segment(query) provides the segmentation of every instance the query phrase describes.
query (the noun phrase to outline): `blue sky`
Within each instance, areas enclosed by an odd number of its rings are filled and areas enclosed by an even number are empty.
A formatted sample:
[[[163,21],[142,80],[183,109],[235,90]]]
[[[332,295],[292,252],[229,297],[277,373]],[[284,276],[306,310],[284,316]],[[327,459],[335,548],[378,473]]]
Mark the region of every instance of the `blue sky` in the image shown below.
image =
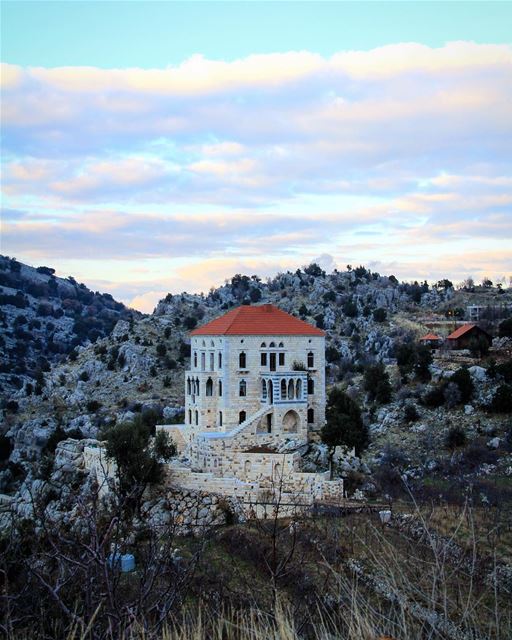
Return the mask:
[[[32,264],[46,264],[147,311],[168,291],[205,290],[238,272],[268,275],[318,260],[327,268],[363,263],[374,269],[406,279],[508,277],[512,271],[511,250],[512,47],[510,43],[511,3],[428,3],[282,3],[44,2],[4,2],[2,6],[2,251]]]

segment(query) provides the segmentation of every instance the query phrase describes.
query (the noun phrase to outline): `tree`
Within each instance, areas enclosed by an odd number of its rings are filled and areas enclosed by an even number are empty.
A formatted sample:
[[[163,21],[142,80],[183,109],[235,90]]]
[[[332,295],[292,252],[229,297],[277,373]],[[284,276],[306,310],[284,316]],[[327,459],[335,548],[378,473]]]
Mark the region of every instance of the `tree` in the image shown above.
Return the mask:
[[[163,473],[161,459],[168,460],[175,454],[176,450],[174,445],[163,431],[152,443],[150,435],[150,427],[144,423],[139,416],[132,422],[124,422],[108,428],[104,434],[106,443],[105,448],[107,457],[115,461],[117,467],[116,471],[121,495],[133,498],[137,506],[147,485],[159,483],[162,479]]]
[[[453,284],[450,280],[446,279],[441,279],[443,280],[438,281],[436,285],[436,288],[444,290],[445,292],[449,289],[453,288]]]
[[[452,451],[457,448],[466,445],[466,435],[462,428],[458,427],[452,427],[446,436],[445,443],[446,447]]]
[[[367,428],[364,424],[358,404],[339,388],[333,388],[329,395],[326,407],[326,423],[320,433],[322,441],[329,448],[329,457],[332,476],[332,460],[336,446],[344,445],[355,449],[357,456],[367,447],[369,440]]]
[[[461,367],[454,373],[450,379],[450,382],[456,384],[460,392],[460,402],[465,403],[469,402],[473,393],[474,389],[474,385],[470,373],[466,367]]]
[[[391,399],[392,390],[389,379],[389,375],[386,371],[384,366],[381,362],[376,364],[368,366],[365,371],[364,378],[364,389],[368,392],[368,396],[371,401],[376,401],[380,404],[387,404]]]
[[[495,393],[490,406],[491,411],[497,413],[512,413],[512,385],[507,384],[503,384],[498,387]]]
[[[500,322],[498,329],[499,336],[502,337],[512,337],[512,317],[504,320]]]
[[[468,347],[473,357],[483,357],[488,354],[489,348],[489,343],[487,339],[482,335],[478,335],[471,338],[468,344]]]
[[[385,309],[383,308],[378,308],[373,311],[373,318],[375,322],[381,323],[385,321],[387,317],[387,313]]]

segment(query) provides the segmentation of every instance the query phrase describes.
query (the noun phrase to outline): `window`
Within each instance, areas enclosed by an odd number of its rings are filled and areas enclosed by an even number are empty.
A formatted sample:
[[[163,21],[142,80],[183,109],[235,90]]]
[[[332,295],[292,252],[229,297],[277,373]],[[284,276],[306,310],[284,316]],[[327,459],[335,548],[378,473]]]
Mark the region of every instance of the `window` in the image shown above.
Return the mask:
[[[260,355],[261,361],[261,366],[267,366],[267,353],[261,353],[261,357]]]
[[[219,352],[218,355],[218,368],[221,369],[222,369],[222,353]]]
[[[288,383],[288,398],[289,400],[293,400],[294,398],[294,390],[295,384],[294,386],[294,381],[290,379]]]
[[[281,352],[279,354],[279,366],[284,366],[285,364],[285,353]]]
[[[214,369],[214,352],[210,353],[210,370],[213,371]]]
[[[314,366],[314,356],[313,352],[309,351],[307,357],[307,364],[308,368],[313,368]]]
[[[197,352],[194,352],[194,368],[197,368],[198,365]]]
[[[264,342],[262,342],[260,346],[260,348],[266,348],[266,343]]]
[[[187,378],[187,395],[191,395],[191,383],[190,378]]]
[[[223,415],[221,410],[219,413],[219,426],[223,426]]]
[[[199,397],[200,393],[200,384],[198,379],[196,379],[196,393]]]
[[[213,394],[213,382],[211,378],[208,378],[206,382],[206,396],[212,396]]]
[[[246,354],[245,352],[241,352],[239,355],[239,368],[241,369],[245,369],[246,367]]]
[[[310,423],[314,423],[314,411],[311,407],[307,412],[307,422]]]
[[[239,424],[240,424],[246,420],[246,413],[245,411],[241,411],[239,414]]]
[[[282,379],[280,384],[281,398],[283,400],[287,398],[287,388],[286,381],[283,379]]]
[[[222,380],[219,380],[218,387],[219,396],[222,396],[223,392],[222,384]]]
[[[314,394],[314,380],[312,379],[308,379],[308,386],[307,384],[308,390],[308,394],[310,395]]]
[[[284,348],[284,343],[282,342],[280,342],[278,346],[280,348]]]
[[[188,414],[188,421],[191,426],[192,423],[192,410],[189,409]]]
[[[201,370],[204,371],[205,371],[205,357],[206,357],[204,352],[202,353],[201,354]]]
[[[270,348],[275,348],[275,342],[271,342],[269,345]]]
[[[199,414],[197,410],[195,412],[195,424],[198,425],[199,421]]]
[[[299,378],[296,382],[296,398],[299,400],[303,399],[302,398],[302,382]]]
[[[239,384],[239,396],[241,397],[245,397],[247,394],[247,385],[245,380],[241,380]]]
[[[266,400],[267,394],[267,390],[266,381],[264,380],[262,380],[262,399],[265,400]]]

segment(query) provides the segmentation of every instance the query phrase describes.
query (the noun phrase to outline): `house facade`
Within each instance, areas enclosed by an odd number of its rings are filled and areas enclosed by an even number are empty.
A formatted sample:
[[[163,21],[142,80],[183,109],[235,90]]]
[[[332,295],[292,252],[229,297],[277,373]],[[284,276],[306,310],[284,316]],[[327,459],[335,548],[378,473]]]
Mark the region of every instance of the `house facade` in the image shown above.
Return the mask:
[[[202,432],[228,432],[247,421],[258,420],[257,431],[264,434],[275,435],[296,433],[306,438],[310,431],[317,431],[323,426],[325,416],[325,335],[323,331],[286,313],[273,305],[242,306],[191,332],[191,369],[185,373],[185,419],[190,439]]]
[[[269,304],[257,306],[241,306],[191,332],[191,366],[185,373],[185,424],[158,426],[173,438],[183,458],[170,464],[170,481],[183,488],[241,496],[246,504],[260,499],[264,493],[275,490],[277,480],[290,500],[310,504],[312,500],[344,496],[342,479],[330,480],[329,472],[311,473],[301,471],[301,447],[309,441],[319,439],[319,433],[325,421],[325,332]]]

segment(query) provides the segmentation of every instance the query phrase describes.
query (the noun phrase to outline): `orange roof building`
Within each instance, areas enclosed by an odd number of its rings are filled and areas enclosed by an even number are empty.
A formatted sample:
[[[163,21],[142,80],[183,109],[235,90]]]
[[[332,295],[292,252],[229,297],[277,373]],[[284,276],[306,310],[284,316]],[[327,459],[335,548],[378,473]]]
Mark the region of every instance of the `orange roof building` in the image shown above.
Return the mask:
[[[464,349],[468,348],[472,340],[481,338],[487,341],[490,347],[492,343],[492,338],[490,334],[474,323],[467,323],[453,331],[447,338],[448,344],[455,349]]]
[[[291,315],[271,304],[266,304],[257,306],[241,306],[206,324],[192,331],[190,336],[225,335],[258,335],[262,336],[269,335],[289,336],[293,335],[300,336],[325,336],[325,332]]]

